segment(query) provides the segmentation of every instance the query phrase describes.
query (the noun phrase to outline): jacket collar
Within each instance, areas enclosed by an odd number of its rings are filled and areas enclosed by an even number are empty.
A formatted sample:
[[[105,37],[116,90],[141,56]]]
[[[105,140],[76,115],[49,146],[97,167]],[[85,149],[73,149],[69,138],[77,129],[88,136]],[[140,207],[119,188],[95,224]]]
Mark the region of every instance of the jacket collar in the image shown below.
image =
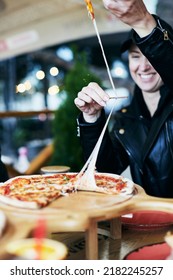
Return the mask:
[[[138,86],[135,86],[134,94],[130,105],[127,108],[127,114],[132,117],[138,118],[142,116],[143,118],[148,120],[152,120],[152,118],[145,102],[141,91]],[[162,114],[162,113],[165,109],[165,108],[169,107],[170,103],[171,105],[173,101],[173,96],[170,91],[167,87],[163,85],[161,88],[160,92],[161,96],[158,106],[158,107],[153,117],[155,117],[158,115]]]
[[[143,161],[144,161],[156,138],[159,133],[161,128],[170,114],[173,112],[173,100],[163,111],[161,115],[157,114],[153,120],[152,125],[149,131],[149,133],[144,146],[143,149]]]

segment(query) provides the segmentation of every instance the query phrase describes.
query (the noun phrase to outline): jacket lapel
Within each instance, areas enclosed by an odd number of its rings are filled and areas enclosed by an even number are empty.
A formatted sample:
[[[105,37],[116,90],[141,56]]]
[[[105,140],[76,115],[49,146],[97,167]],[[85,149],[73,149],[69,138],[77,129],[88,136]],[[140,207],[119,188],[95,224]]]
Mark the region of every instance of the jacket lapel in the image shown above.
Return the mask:
[[[136,162],[140,169],[142,169],[143,163],[142,165],[142,160],[141,156],[143,148],[146,138],[146,133],[143,128],[143,125],[139,130],[139,127],[136,123],[134,119],[135,118],[129,118],[128,121],[124,127],[116,131],[116,136],[119,140],[129,155]],[[129,121],[129,120],[131,119],[131,121]],[[123,131],[123,133],[120,132]]]
[[[166,108],[163,112],[161,116],[155,118],[153,121],[151,128],[147,137],[145,143],[143,147],[142,159],[143,163],[145,159],[157,137],[163,125],[168,117],[173,111],[173,104],[170,104],[170,106]]]

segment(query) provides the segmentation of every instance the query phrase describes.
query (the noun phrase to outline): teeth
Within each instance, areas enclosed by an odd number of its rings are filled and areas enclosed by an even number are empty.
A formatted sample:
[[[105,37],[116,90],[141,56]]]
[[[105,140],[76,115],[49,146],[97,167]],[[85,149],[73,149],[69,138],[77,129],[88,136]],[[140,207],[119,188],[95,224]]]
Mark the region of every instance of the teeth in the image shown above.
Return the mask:
[[[142,80],[143,79],[147,79],[152,77],[152,74],[149,74],[145,75],[147,74],[143,75],[145,74],[141,75]]]

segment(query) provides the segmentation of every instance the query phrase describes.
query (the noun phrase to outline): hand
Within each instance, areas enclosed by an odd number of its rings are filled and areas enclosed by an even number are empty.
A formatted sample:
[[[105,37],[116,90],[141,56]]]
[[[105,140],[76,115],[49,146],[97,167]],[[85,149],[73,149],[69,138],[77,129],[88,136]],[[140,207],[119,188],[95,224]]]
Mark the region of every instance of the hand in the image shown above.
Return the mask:
[[[155,28],[156,24],[155,20],[151,14],[148,11],[143,1],[141,0],[103,0],[103,3],[106,9],[107,9],[123,22],[128,25],[136,31],[140,37],[143,37],[148,35]]]
[[[102,108],[107,104],[105,103],[109,100],[109,96],[104,91],[97,83],[92,82],[87,86],[82,88],[82,89],[78,94],[77,98],[74,101],[75,105],[79,108],[79,110],[83,112],[84,120],[91,123],[96,121],[99,117],[101,113]]]

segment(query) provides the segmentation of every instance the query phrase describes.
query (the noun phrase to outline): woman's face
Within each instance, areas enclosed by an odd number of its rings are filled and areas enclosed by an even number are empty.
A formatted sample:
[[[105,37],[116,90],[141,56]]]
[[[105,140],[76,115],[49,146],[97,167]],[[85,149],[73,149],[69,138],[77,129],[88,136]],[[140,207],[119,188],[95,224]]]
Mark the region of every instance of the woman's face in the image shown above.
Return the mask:
[[[153,67],[147,59],[141,52],[137,46],[133,45],[132,45],[129,51],[129,69],[132,77],[134,81],[142,91],[143,92],[150,92],[152,93],[158,91],[163,83],[163,82],[160,76]]]

